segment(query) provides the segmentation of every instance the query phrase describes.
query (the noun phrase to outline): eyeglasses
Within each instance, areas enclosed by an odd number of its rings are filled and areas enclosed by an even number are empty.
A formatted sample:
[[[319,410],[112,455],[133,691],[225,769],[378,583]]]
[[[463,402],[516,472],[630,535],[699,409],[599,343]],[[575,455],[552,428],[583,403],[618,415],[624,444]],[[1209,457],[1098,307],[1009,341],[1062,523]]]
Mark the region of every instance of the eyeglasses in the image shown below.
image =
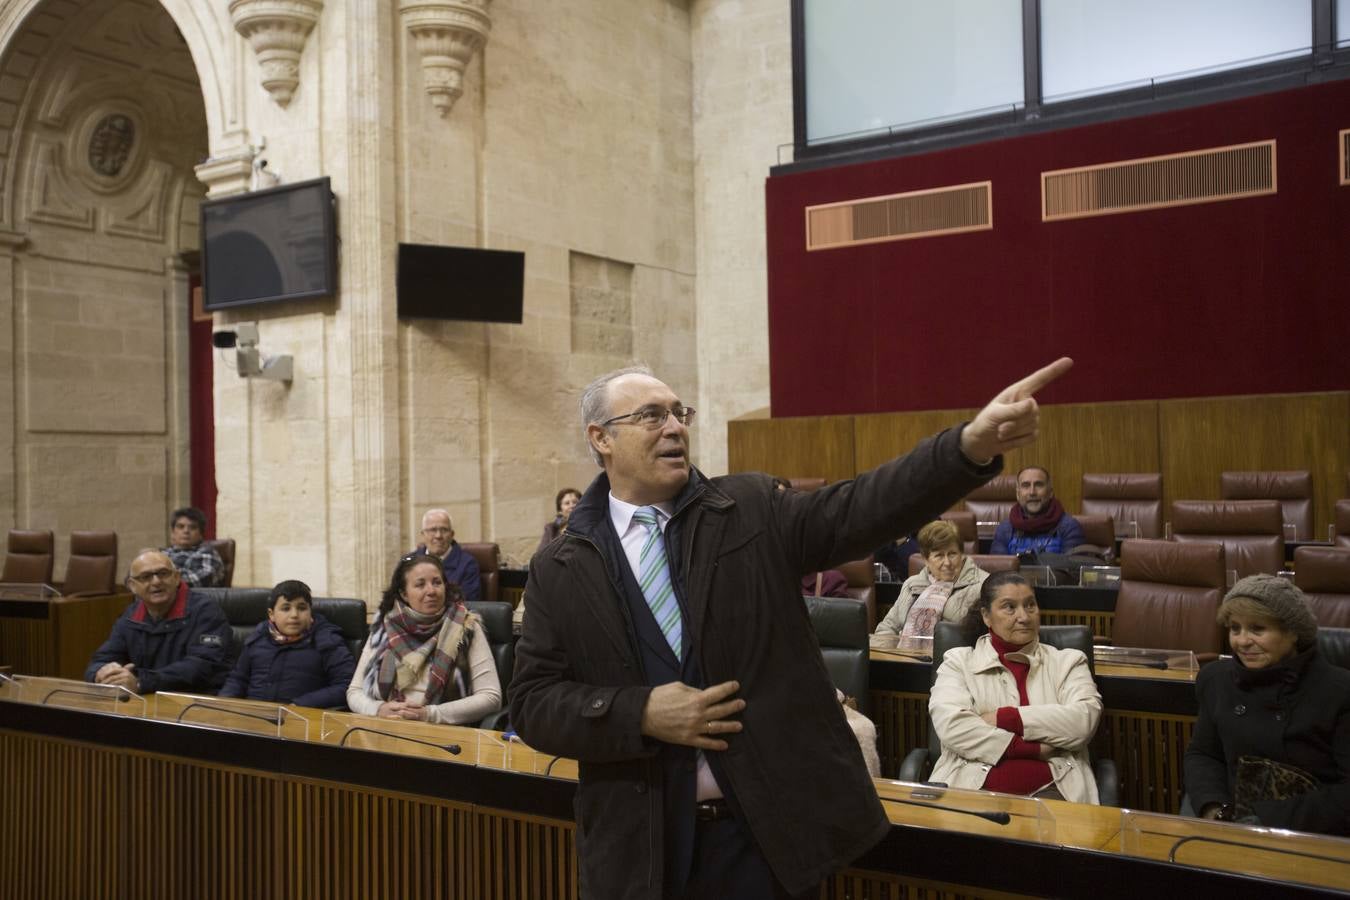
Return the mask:
[[[696,412],[694,408],[686,406],[678,406],[667,408],[654,405],[650,405],[631,413],[614,417],[599,424],[603,427],[629,420],[628,424],[635,424],[650,430],[661,427],[669,416],[673,416],[680,424],[687,426],[691,425]]]
[[[433,527],[431,528],[426,528],[422,529],[424,534],[439,535],[444,535],[452,533],[452,529],[447,527]]]
[[[168,581],[177,575],[177,571],[170,569],[160,569],[140,574],[134,574],[129,576],[130,580],[139,585],[146,585],[155,580]]]

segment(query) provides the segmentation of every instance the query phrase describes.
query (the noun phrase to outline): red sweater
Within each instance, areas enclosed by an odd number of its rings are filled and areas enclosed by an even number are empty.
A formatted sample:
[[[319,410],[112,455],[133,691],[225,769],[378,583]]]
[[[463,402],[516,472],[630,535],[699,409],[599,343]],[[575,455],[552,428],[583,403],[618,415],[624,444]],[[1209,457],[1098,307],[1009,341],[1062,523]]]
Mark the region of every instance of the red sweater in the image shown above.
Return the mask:
[[[997,710],[997,728],[1012,732],[1014,736],[999,762],[990,770],[983,785],[985,789],[1013,794],[1030,794],[1054,780],[1048,763],[1039,759],[1041,744],[1022,739],[1023,725],[1018,707],[1003,707]],[[1029,667],[1028,663],[1006,658],[1008,654],[1020,650],[1024,645],[1014,645],[1006,642],[990,631],[989,638],[1001,662],[1014,676],[1019,694],[1019,707],[1028,705],[1026,682]]]

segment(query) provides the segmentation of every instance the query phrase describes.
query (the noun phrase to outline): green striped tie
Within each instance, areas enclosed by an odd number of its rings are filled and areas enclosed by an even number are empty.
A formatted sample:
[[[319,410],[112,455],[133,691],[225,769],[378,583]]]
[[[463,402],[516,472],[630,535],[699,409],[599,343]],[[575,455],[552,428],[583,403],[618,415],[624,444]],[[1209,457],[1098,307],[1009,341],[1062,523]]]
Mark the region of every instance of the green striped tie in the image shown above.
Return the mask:
[[[682,660],[682,624],[680,608],[674,593],[666,550],[657,518],[657,511],[654,507],[646,506],[635,511],[633,518],[647,529],[647,537],[641,550],[639,564],[639,584],[645,599],[657,623],[678,660]]]

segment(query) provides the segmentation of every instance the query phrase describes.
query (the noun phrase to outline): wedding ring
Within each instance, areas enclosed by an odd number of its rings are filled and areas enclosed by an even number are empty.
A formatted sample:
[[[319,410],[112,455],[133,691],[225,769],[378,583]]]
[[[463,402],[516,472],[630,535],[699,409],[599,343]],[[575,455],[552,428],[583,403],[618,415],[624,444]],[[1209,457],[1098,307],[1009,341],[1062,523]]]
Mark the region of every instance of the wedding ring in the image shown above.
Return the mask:
[[[707,731],[710,735],[713,731],[713,722],[708,720],[707,725]]]

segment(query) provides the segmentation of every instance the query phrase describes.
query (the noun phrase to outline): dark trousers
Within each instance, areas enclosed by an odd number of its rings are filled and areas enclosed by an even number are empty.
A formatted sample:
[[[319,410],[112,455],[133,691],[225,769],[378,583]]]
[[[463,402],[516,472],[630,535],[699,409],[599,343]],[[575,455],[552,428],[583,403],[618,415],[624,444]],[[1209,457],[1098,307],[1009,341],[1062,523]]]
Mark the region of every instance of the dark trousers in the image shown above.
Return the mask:
[[[696,823],[692,870],[684,892],[679,895],[683,900],[721,900],[725,898],[743,898],[747,900],[795,900],[778,881],[748,831],[733,816],[716,821]],[[818,894],[818,887],[801,896],[810,897]]]

